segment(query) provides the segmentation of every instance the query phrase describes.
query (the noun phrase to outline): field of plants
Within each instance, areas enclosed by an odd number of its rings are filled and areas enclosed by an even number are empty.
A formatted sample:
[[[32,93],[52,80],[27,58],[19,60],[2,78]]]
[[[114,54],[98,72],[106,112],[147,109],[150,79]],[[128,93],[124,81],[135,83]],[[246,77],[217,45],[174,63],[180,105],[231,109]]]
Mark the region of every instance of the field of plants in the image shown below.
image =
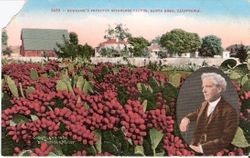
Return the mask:
[[[193,151],[184,141],[180,133],[176,119],[176,101],[181,83],[195,70],[189,67],[180,69],[151,64],[145,67],[137,67],[130,65],[114,65],[107,63],[102,63],[95,65],[78,62],[72,62],[65,60],[58,62],[53,59],[48,62],[39,63],[19,62],[3,62],[2,68],[2,155],[47,156],[107,156],[111,155],[118,156],[133,156],[138,155],[145,156],[179,156],[202,155]],[[250,84],[249,65],[245,64],[237,65],[235,61],[227,60],[220,67],[231,79],[239,95],[241,108],[240,117],[240,123],[234,139],[228,148],[218,152],[214,155],[248,155],[250,151]]]

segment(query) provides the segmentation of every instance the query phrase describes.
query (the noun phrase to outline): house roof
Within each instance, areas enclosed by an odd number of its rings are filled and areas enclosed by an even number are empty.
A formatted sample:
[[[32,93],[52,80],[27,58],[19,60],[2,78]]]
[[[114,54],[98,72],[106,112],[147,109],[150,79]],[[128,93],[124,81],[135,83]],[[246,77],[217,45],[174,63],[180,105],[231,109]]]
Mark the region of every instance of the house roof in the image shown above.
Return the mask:
[[[160,45],[154,43],[152,44],[147,48],[151,51],[156,50],[157,50],[161,49]]]
[[[56,43],[62,44],[63,42],[63,37],[64,35],[67,40],[69,37],[68,32],[67,30],[59,29],[37,29],[23,28],[21,34],[21,38],[23,41],[23,46],[25,50],[52,50],[56,48],[57,48]]]
[[[153,52],[152,53],[155,51],[159,51],[168,52],[168,50],[167,49],[162,47],[158,44],[156,43],[152,43],[148,48],[149,52]]]
[[[128,42],[126,41],[118,41],[115,39],[110,39],[104,42],[100,43],[100,47],[101,46],[112,44],[128,44]]]

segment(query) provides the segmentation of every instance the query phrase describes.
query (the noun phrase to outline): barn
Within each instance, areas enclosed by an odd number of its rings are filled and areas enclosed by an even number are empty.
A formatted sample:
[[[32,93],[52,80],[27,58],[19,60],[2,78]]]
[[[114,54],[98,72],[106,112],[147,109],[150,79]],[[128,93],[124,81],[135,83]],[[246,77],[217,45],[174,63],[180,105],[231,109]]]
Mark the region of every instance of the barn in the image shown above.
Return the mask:
[[[63,29],[46,29],[28,28],[23,28],[21,31],[21,39],[22,43],[20,49],[20,54],[23,56],[28,56],[47,57],[55,57],[56,55],[53,49],[57,49],[57,43],[59,44],[63,44],[64,40],[64,36],[67,40],[69,37],[68,31]]]

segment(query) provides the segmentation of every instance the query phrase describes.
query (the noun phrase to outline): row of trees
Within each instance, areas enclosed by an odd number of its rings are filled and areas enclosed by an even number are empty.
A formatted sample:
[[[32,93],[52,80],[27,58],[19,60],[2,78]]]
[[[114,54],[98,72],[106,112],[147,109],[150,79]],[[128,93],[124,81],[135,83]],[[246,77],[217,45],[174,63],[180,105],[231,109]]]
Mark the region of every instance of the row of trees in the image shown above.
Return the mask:
[[[135,57],[144,57],[149,55],[148,46],[153,43],[157,43],[170,54],[176,54],[180,55],[184,53],[194,53],[198,51],[200,56],[207,57],[212,57],[215,55],[221,55],[223,51],[221,44],[221,39],[214,35],[208,35],[201,39],[196,33],[187,32],[181,29],[174,29],[162,35],[157,37],[150,42],[143,37],[135,37],[131,34],[126,26],[122,24],[116,24],[114,27],[109,26],[105,32],[104,39],[115,39],[119,41],[127,41],[131,47],[127,47],[127,45],[122,49],[115,49],[109,48],[101,49],[101,54],[104,56],[127,56],[129,55]],[[72,31],[69,35],[69,38],[64,37],[64,44],[57,44],[58,48],[54,50],[59,58],[69,58],[74,59],[78,57],[88,59],[94,55],[94,49],[89,45],[87,43],[83,45],[79,44],[78,35]],[[239,45],[235,44],[227,48],[232,56],[239,58],[241,62],[245,62],[247,59],[247,53],[249,50],[249,45],[248,47],[241,44]],[[11,50],[7,47],[7,43],[8,37],[5,31],[2,34],[2,39],[3,55],[11,55]]]
[[[199,52],[199,56],[208,57],[212,57],[215,55],[221,55],[223,51],[223,49],[221,46],[221,39],[214,35],[210,35],[206,36],[200,40],[200,37],[197,35],[199,34],[187,32],[181,29],[175,29],[171,31],[166,33],[161,36],[159,44],[163,47],[167,49],[170,54],[177,54],[181,55],[183,53],[194,53],[197,51]]]
[[[156,43],[160,45],[161,47],[166,49],[171,54],[176,54],[180,55],[183,53],[194,53],[197,51],[199,51],[200,56],[207,56],[211,57],[215,55],[219,55],[221,54],[223,50],[221,46],[221,39],[213,35],[211,35],[204,37],[201,41],[198,35],[199,34],[187,32],[181,29],[175,29],[162,35],[162,36],[158,37],[150,42],[143,37],[133,37],[124,24],[117,24],[113,29],[110,25],[109,28],[104,32],[106,33],[104,37],[104,39],[117,39],[118,41],[122,41],[127,40],[128,42],[132,47],[128,48],[129,52],[134,56],[138,57],[139,56],[147,56],[148,54],[148,46],[152,43]],[[107,50],[102,50],[103,52],[107,52],[108,48]],[[108,50],[111,51],[113,50]],[[107,53],[102,53],[105,54]]]
[[[127,55],[129,51],[132,56],[136,57],[145,56],[149,55],[148,46],[153,43],[157,43],[163,48],[170,54],[176,54],[180,55],[184,53],[194,53],[197,51],[199,52],[199,56],[208,57],[212,57],[216,55],[222,55],[223,50],[222,45],[221,39],[214,35],[210,35],[206,36],[201,39],[198,35],[199,34],[187,32],[181,29],[174,29],[169,32],[167,32],[161,36],[157,37],[150,42],[142,37],[134,37],[130,34],[128,29],[125,25],[121,24],[117,24],[113,29],[110,25],[106,32],[104,39],[117,39],[118,41],[122,41],[127,40],[132,47],[126,48],[120,52],[118,52],[109,48],[101,50],[103,56],[107,56],[107,52],[112,55],[112,52],[118,53],[122,53],[122,55]],[[247,57],[247,52],[249,48],[243,45],[242,44],[240,48],[238,44],[228,47],[227,50],[232,54],[236,53],[235,57],[239,58],[241,62],[246,61]],[[233,47],[233,49],[230,48]],[[165,56],[167,55],[162,55]]]

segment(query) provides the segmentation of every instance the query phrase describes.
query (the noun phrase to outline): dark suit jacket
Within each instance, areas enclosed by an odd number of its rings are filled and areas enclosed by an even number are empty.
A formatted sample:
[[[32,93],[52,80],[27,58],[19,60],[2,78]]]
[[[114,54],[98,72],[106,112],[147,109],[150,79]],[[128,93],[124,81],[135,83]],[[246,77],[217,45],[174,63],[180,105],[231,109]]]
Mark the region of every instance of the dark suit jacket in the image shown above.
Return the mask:
[[[186,117],[190,119],[190,121],[196,121],[195,130],[192,137],[191,144],[196,145],[200,144],[202,147],[203,151],[205,155],[211,155],[227,147],[231,142],[233,138],[237,128],[238,124],[238,119],[236,110],[232,107],[222,98],[221,99],[216,106],[214,110],[207,119],[207,112],[208,102],[204,102],[198,107],[196,111],[189,114]],[[206,121],[203,120],[208,120]]]

